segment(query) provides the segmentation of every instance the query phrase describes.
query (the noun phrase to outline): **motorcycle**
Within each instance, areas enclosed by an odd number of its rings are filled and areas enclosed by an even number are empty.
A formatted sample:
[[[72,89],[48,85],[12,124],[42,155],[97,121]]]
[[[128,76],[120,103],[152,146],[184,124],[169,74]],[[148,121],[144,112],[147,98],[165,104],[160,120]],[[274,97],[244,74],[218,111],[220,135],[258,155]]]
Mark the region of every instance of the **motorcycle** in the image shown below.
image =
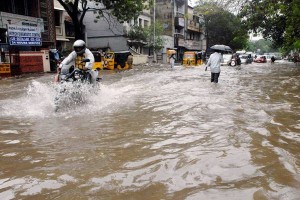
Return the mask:
[[[230,64],[230,66],[236,66],[237,64],[236,59],[234,58],[232,58]]]
[[[239,57],[232,57],[232,58],[229,64],[231,66],[236,66],[239,65],[237,66],[241,65],[241,61]]]
[[[57,94],[54,100],[55,112],[56,112],[64,106],[68,107],[68,105],[78,104],[85,102],[86,98],[90,92],[97,92],[99,88],[99,83],[101,78],[97,77],[96,82],[92,81],[96,79],[91,76],[98,76],[98,71],[92,70],[83,70],[72,66],[68,69],[63,69],[55,78],[55,82],[59,82]],[[85,59],[81,62],[89,62],[89,59]]]

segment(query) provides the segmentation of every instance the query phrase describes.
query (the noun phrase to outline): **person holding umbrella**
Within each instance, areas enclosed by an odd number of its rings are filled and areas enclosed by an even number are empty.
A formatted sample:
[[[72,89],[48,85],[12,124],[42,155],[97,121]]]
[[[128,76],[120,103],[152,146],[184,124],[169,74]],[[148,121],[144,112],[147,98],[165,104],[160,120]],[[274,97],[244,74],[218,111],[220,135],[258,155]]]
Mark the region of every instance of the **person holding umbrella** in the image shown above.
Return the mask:
[[[220,66],[223,61],[223,57],[220,50],[216,48],[210,48],[214,50],[214,53],[210,55],[210,56],[206,65],[205,72],[209,66],[210,67],[211,75],[211,82],[218,83],[218,79],[220,75]]]

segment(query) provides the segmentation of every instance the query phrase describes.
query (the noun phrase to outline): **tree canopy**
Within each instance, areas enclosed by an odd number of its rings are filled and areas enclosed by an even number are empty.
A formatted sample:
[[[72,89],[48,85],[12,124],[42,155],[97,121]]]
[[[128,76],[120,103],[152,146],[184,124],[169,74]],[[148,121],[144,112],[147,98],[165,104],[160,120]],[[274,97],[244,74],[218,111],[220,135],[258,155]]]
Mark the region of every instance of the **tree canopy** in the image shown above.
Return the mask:
[[[233,13],[237,14],[240,10],[242,6],[243,5],[249,1],[250,0],[196,0],[196,5],[202,5],[209,4],[215,6],[213,7],[218,7],[228,11],[232,13]]]
[[[253,41],[249,41],[249,45],[247,49],[249,51],[260,53],[260,54],[272,52],[278,52],[278,49],[275,48],[275,50],[272,46],[274,45],[272,45],[272,41],[270,40],[261,39],[259,40]]]
[[[162,49],[165,43],[165,41],[162,36],[163,34],[163,25],[159,22],[154,23],[156,24],[152,24],[148,27],[143,28],[139,26],[133,26],[131,30],[130,30],[128,34],[128,38],[131,40],[140,41],[144,42],[149,49],[150,50],[151,49],[156,52],[157,52]],[[154,34],[154,28],[155,30],[155,37]]]
[[[75,39],[84,39],[84,27],[83,20],[85,16],[87,11],[93,11],[95,14],[95,18],[99,18],[104,16],[104,13],[112,15],[116,17],[120,21],[126,21],[135,18],[137,18],[140,13],[144,7],[143,3],[147,0],[113,0],[115,1],[109,0],[57,0],[64,8],[68,14],[71,18],[74,26]]]
[[[208,1],[199,1],[195,9],[198,14],[202,15],[204,19],[205,29],[205,34],[207,42],[207,46],[209,47],[215,44],[222,44],[227,45],[234,49],[242,49],[246,47],[248,38],[247,30],[243,27],[241,21],[237,16],[230,12],[224,9],[220,4],[220,2]]]
[[[240,16],[249,30],[253,30],[256,34],[258,32],[262,34],[265,39],[271,39],[276,47],[283,47],[284,50],[287,51],[294,49],[300,49],[300,30],[299,26],[300,22],[300,0],[282,0],[278,1],[270,0],[253,0],[245,4],[240,12]]]

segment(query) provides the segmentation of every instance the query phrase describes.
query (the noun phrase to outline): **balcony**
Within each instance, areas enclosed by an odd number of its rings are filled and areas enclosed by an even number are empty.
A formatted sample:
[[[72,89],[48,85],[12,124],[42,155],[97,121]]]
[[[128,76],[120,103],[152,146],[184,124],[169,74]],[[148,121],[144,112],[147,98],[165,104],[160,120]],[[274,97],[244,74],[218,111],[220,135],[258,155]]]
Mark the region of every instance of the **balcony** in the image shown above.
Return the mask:
[[[195,50],[200,50],[202,49],[202,45],[201,41],[188,40],[180,39],[178,41],[178,46],[182,46],[188,49]]]
[[[192,20],[189,20],[188,22],[187,29],[193,31],[198,32],[202,32],[202,29],[200,28],[200,24]]]
[[[175,17],[175,27],[180,28],[184,28],[184,23],[185,25],[184,21],[184,18],[182,17]]]
[[[179,32],[175,32],[177,33],[174,33],[174,38],[179,38],[184,39],[184,34]]]

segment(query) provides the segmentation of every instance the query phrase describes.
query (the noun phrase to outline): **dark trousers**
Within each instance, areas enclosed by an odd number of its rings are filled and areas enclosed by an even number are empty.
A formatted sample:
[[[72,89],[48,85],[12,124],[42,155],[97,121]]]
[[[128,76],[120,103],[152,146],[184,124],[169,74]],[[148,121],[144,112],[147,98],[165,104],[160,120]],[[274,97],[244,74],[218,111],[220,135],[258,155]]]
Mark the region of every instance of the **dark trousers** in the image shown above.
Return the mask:
[[[218,83],[218,79],[220,75],[220,71],[219,73],[211,73],[211,82]]]

